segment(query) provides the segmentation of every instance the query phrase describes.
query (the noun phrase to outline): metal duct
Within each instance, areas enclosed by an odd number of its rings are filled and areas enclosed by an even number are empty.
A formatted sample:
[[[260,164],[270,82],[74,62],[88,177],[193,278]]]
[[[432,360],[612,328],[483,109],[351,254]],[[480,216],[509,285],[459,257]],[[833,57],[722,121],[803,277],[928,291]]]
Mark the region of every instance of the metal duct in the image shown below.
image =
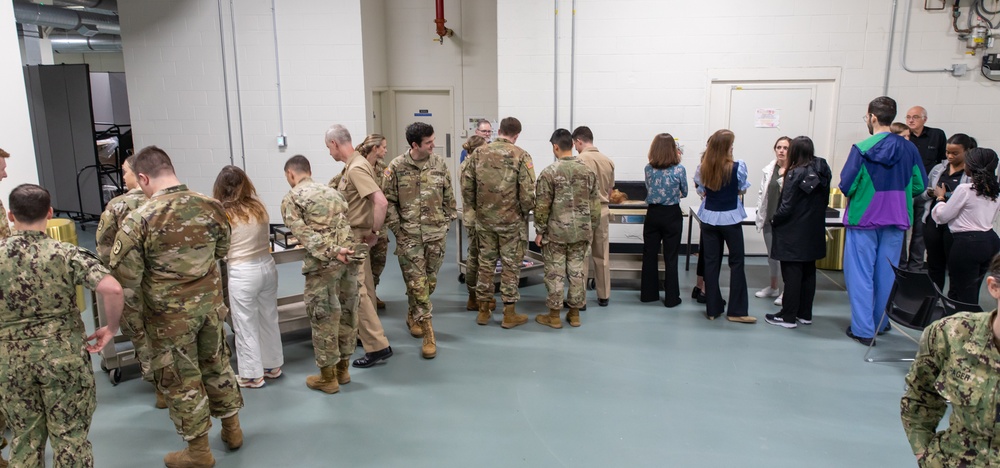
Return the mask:
[[[82,12],[55,7],[16,1],[13,3],[15,18],[18,23],[29,24],[76,31],[83,35],[92,36],[98,33],[120,35],[120,26],[116,16],[103,15],[94,13]]]
[[[82,7],[89,11],[105,12],[107,14],[117,14],[118,10],[117,0],[31,0],[33,3],[61,7]]]
[[[102,34],[90,37],[82,36],[76,34],[57,32],[49,35],[53,52],[58,53],[82,53],[105,52],[122,52],[122,47],[121,36]]]

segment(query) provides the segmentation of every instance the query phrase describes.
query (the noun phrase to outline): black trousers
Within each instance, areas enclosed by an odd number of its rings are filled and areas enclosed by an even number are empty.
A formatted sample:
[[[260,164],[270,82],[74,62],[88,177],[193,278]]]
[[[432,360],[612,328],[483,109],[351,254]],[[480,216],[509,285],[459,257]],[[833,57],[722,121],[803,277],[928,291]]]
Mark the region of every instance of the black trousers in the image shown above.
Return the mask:
[[[953,239],[947,224],[943,225],[938,225],[929,216],[924,226],[924,234],[923,238],[926,250],[926,260],[925,265],[929,275],[939,289],[944,290],[945,279],[950,249],[952,248]]]
[[[926,210],[923,202],[914,197],[912,206],[913,208],[913,221],[910,232],[911,237],[908,246],[904,239],[900,258],[899,267],[913,271],[923,268],[924,264],[925,245],[924,244],[924,223],[922,219]]]
[[[950,284],[948,293],[948,297],[954,300],[972,304],[978,304],[981,285],[992,259],[1000,250],[1000,240],[994,230],[986,231],[952,233],[953,243],[949,257],[947,267]]]
[[[816,270],[815,261],[801,262],[793,262],[781,260],[780,264],[782,279],[785,286],[781,311],[776,315],[789,323],[795,323],[796,319],[812,320],[812,311],[816,288]]]
[[[744,267],[744,258],[745,252],[742,226],[738,224],[725,226],[716,226],[709,224],[702,224],[702,243],[704,247],[705,279],[707,300],[706,311],[709,316],[720,316],[725,310],[720,288],[719,278],[721,270],[724,243],[729,251],[728,262],[730,273],[728,308],[727,315],[732,316],[748,316],[748,298],[747,285]]]
[[[645,302],[659,301],[659,281],[658,258],[662,247],[663,260],[665,269],[663,287],[665,293],[664,300],[666,304],[675,305],[680,303],[680,298],[678,272],[678,257],[683,225],[682,211],[678,205],[654,205],[648,207],[643,227],[643,245],[640,301]]]

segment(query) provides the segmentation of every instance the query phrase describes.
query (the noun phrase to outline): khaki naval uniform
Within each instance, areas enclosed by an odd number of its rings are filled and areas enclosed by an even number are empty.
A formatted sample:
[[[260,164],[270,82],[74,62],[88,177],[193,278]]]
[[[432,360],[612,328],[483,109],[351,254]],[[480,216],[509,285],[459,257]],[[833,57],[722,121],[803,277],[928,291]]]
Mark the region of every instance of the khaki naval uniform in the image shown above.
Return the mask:
[[[601,205],[600,222],[593,234],[591,245],[591,254],[594,266],[594,273],[598,299],[609,299],[611,290],[610,283],[609,216],[609,196],[615,184],[615,167],[610,158],[602,153],[594,146],[584,149],[578,156],[581,162],[589,168],[597,175],[598,189]],[[586,262],[584,274],[588,276],[590,262]]]
[[[360,244],[372,230],[374,223],[374,206],[372,201],[367,197],[373,193],[381,190],[372,167],[360,153],[354,152],[348,161],[342,178],[336,188],[340,191],[347,201],[348,205],[347,216],[355,238]],[[376,299],[370,257],[366,256],[359,281],[358,328],[359,335],[366,352],[380,351],[388,347],[389,343],[375,309]]]

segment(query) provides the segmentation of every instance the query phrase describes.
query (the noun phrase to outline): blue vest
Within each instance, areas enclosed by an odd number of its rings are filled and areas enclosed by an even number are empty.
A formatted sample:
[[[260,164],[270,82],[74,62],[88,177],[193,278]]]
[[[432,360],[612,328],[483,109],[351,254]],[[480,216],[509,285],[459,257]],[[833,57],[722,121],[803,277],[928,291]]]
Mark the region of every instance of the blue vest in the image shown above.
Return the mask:
[[[737,203],[739,194],[738,163],[734,161],[732,167],[732,173],[729,182],[721,187],[718,191],[712,190],[706,186],[705,209],[718,212],[724,212],[737,209]]]

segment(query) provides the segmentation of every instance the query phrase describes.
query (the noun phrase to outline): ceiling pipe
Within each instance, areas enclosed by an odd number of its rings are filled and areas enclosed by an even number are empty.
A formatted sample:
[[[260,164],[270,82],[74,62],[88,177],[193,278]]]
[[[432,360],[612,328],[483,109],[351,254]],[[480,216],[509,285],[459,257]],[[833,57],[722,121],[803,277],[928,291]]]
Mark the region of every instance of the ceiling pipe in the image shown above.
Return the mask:
[[[48,37],[51,41],[53,52],[58,53],[82,53],[105,52],[122,52],[122,47],[121,37],[116,35],[104,34],[88,37],[70,33],[62,32],[53,32]]]
[[[31,0],[32,3],[60,7],[81,7],[89,11],[102,12],[106,14],[118,14],[118,8],[117,0]]]
[[[444,37],[453,37],[454,31],[445,27],[446,20],[444,16],[444,0],[436,0],[436,19],[433,21],[437,24],[436,33],[439,37],[439,42],[442,46]]]
[[[85,36],[93,36],[99,34],[108,34],[121,35],[120,26],[116,16],[105,15],[71,10],[51,6],[41,5],[18,1],[14,1],[13,6],[16,22],[23,24],[31,24],[65,30],[74,30]]]

